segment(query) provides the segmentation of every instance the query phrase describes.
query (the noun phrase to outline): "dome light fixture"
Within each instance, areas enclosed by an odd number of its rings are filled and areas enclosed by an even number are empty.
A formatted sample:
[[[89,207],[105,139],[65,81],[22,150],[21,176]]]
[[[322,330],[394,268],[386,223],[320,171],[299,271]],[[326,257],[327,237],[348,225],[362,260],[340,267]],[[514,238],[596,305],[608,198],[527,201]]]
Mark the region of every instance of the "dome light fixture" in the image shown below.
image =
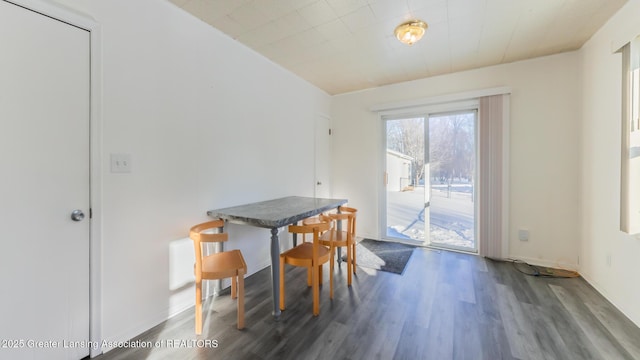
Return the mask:
[[[395,29],[394,33],[397,39],[401,42],[410,46],[421,39],[425,32],[428,27],[427,23],[423,21],[419,20],[411,20],[398,25]]]

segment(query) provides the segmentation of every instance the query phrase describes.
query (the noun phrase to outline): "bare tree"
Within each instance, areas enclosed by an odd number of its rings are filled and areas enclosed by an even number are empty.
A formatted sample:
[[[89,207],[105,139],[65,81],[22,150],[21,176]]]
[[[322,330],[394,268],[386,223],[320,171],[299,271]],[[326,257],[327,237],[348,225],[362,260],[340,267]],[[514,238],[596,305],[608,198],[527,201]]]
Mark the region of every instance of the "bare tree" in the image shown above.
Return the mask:
[[[475,137],[473,117],[469,117],[468,114],[457,114],[441,117],[432,117],[429,121],[431,174],[440,181],[450,183],[456,178],[463,178],[468,179],[472,178],[475,167]]]
[[[429,119],[429,149],[430,175],[437,180],[450,184],[455,178],[473,179],[475,168],[475,143],[474,118],[467,113],[442,116],[434,116]],[[424,175],[425,159],[425,139],[424,118],[412,118],[387,121],[387,148],[409,156],[413,158],[413,185],[417,184]]]
[[[413,118],[409,119],[404,119],[387,121],[387,148],[409,156],[413,158],[412,171],[412,184],[416,185],[422,177],[424,173],[424,132],[424,122],[423,118]]]

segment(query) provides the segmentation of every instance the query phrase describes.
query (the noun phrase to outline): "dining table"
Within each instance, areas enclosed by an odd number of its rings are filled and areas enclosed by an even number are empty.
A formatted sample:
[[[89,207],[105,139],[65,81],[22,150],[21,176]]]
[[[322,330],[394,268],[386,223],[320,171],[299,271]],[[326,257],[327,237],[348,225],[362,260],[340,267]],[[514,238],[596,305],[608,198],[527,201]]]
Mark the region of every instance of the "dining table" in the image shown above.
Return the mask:
[[[348,200],[344,199],[323,198],[295,196],[280,198],[207,211],[208,216],[223,219],[232,223],[270,229],[270,249],[273,307],[273,316],[277,321],[282,313],[279,307],[280,272],[279,267],[280,244],[278,232],[280,228],[295,224],[304,219],[330,210],[337,209],[342,205],[346,204]]]

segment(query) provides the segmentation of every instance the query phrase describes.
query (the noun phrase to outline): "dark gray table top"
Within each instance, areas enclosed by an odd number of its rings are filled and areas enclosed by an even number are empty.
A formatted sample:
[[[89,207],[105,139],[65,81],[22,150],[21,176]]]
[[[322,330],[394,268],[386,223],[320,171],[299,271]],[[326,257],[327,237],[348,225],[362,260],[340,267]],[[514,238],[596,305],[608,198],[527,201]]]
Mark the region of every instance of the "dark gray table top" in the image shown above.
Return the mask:
[[[277,228],[293,224],[301,220],[338,207],[348,202],[347,199],[332,199],[293,196],[283,198],[253,203],[220,209],[211,210],[206,213],[213,218],[221,218],[231,222],[250,225],[267,228]]]

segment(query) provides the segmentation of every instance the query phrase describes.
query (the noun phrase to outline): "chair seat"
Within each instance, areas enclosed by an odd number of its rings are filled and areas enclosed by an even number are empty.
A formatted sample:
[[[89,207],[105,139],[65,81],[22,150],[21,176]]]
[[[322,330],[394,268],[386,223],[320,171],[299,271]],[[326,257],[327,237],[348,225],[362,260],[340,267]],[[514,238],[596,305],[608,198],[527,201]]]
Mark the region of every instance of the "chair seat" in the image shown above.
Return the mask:
[[[202,268],[203,278],[226,278],[246,274],[247,270],[247,266],[240,250],[232,250],[223,252],[211,254],[203,257]]]
[[[300,266],[310,266],[312,261],[313,243],[303,243],[282,253],[280,256],[284,258],[286,263],[291,265]],[[318,246],[318,260],[320,265],[328,261],[330,256],[330,249],[324,246]]]

